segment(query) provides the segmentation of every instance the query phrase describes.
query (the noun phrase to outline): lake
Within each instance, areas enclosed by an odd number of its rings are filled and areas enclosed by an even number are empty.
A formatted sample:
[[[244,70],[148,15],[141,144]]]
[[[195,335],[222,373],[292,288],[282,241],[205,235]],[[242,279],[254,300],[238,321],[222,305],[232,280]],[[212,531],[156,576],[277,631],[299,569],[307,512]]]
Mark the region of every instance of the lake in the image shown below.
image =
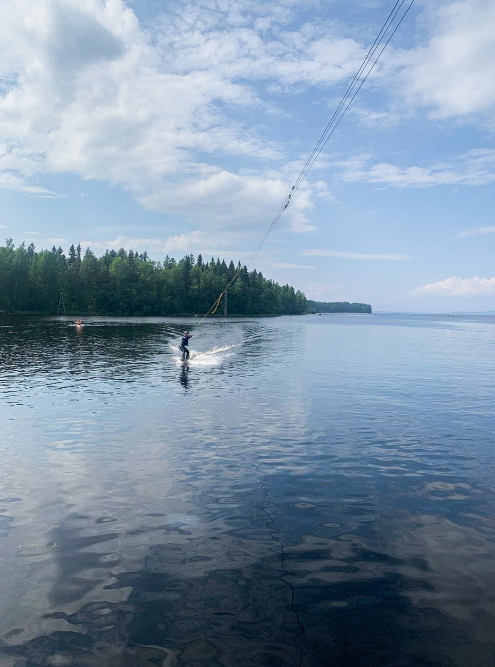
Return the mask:
[[[121,667],[310,666],[355,667],[494,667],[495,658],[495,318],[376,314],[205,321],[132,318],[88,318],[80,331],[64,318],[6,318],[0,319],[0,663],[3,667],[62,666]],[[181,364],[177,347],[184,327],[192,332],[190,364]]]

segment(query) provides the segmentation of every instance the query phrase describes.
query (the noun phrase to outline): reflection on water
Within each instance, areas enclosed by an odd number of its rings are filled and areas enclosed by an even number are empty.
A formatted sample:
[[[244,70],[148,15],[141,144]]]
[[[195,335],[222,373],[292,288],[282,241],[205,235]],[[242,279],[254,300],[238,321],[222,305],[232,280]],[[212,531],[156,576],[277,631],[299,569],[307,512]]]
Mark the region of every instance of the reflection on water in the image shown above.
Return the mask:
[[[189,366],[185,365],[182,369],[180,375],[180,382],[186,389],[188,386],[188,378]]]
[[[310,317],[208,322],[194,333],[189,362],[181,363],[177,347],[185,325],[192,331],[197,321],[93,318],[79,331],[66,319],[3,319],[0,334],[1,467],[0,472],[0,665],[8,667],[59,665],[207,667],[217,665],[379,667],[456,666],[490,667],[495,664],[494,473],[495,323],[488,319],[387,316]]]

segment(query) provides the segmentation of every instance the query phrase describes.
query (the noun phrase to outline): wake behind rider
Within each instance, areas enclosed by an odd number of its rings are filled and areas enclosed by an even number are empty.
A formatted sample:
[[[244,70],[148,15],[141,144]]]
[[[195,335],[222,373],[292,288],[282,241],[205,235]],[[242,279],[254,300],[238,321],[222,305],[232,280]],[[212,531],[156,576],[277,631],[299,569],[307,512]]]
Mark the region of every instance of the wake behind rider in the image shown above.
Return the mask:
[[[184,331],[182,338],[180,347],[178,348],[183,352],[182,357],[183,360],[188,359],[189,357],[188,341],[192,336],[188,331]]]

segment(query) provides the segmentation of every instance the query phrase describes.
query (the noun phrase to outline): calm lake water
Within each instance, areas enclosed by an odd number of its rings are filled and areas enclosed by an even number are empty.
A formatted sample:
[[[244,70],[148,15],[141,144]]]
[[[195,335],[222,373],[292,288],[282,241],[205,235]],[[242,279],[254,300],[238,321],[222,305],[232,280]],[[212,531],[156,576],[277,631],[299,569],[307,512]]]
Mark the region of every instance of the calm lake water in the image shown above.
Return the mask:
[[[197,329],[198,320],[89,318],[80,332],[62,318],[0,320],[0,664],[4,667],[58,666],[125,667],[305,666],[358,667],[494,667],[495,655],[495,318],[387,315],[335,315],[252,320],[208,321]],[[181,366],[176,347],[184,326],[193,332],[189,366]]]

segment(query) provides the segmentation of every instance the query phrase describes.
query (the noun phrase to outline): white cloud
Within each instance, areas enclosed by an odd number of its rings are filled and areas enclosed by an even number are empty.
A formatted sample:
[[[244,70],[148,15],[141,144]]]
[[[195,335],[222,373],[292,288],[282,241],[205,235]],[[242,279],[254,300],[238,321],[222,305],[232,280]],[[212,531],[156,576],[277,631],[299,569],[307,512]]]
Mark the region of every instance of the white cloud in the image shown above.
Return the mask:
[[[163,17],[158,33],[160,37],[159,43],[166,66],[180,73],[206,70],[218,72],[223,78],[261,81],[278,90],[304,86],[329,85],[346,80],[353,75],[364,57],[365,51],[355,40],[344,37],[338,33],[334,23],[319,20],[306,23],[297,29],[289,29],[284,25],[295,18],[295,13],[279,12],[279,3],[268,2],[237,1],[217,3],[205,2],[191,2],[178,5],[175,15],[170,13]],[[229,10],[236,11],[241,20],[229,23]],[[260,24],[256,18],[265,13],[270,24]],[[301,3],[292,3],[297,12],[302,8]]]
[[[489,278],[480,278],[478,277],[463,279],[456,277],[451,277],[444,280],[424,285],[413,290],[412,295],[416,297],[432,295],[451,296],[471,296],[491,294],[495,292],[495,277]]]
[[[279,161],[286,154],[276,143],[264,140],[240,114],[250,109],[273,111],[267,89],[274,86],[280,89],[329,86],[348,79],[364,53],[358,42],[341,36],[333,23],[318,23],[287,29],[297,3],[223,2],[169,3],[166,16],[144,29],[131,9],[121,0],[19,0],[4,0],[0,39],[3,49],[0,70],[4,92],[0,99],[0,173],[0,186],[39,196],[56,196],[29,181],[40,174],[69,173],[121,186],[134,193],[145,206],[193,218],[204,211],[209,225],[246,225],[276,211],[289,186],[283,177],[265,178],[266,163]],[[314,195],[324,196],[320,188],[308,186],[294,198],[288,213],[290,227],[295,231],[310,231],[307,216]],[[239,175],[221,166],[232,156],[249,158],[256,176]],[[239,195],[239,206],[232,204]]]
[[[231,248],[233,244],[242,240],[243,235],[238,233],[226,233],[215,235],[207,234],[199,230],[189,233],[185,233],[168,237],[164,239],[158,238],[131,238],[120,235],[113,240],[103,241],[93,241],[89,240],[81,241],[81,247],[89,247],[94,251],[115,250],[122,248],[129,250],[147,251],[157,255],[176,254],[180,255],[202,253],[206,255],[222,253],[227,248]],[[239,256],[246,253],[241,253],[237,251],[229,250],[228,252]]]
[[[67,243],[67,240],[63,238],[53,238],[49,237],[51,238],[47,238],[47,242],[48,242],[54,245],[58,245],[60,246]]]
[[[141,238],[131,238],[123,236],[117,236],[114,240],[100,241],[85,240],[80,242],[80,245],[84,248],[90,247],[93,250],[116,250],[123,248],[126,250],[153,249],[157,248],[161,249],[165,243],[164,239]]]
[[[346,182],[367,182],[381,184],[393,187],[431,187],[441,185],[465,185],[472,186],[485,185],[495,182],[495,149],[475,149],[461,155],[452,157],[448,162],[438,162],[426,167],[415,166],[405,167],[387,163],[380,163],[369,167],[370,155],[357,156],[334,164],[342,169],[340,173],[342,179]]]
[[[45,198],[58,198],[59,195],[45,188],[39,186],[31,185],[25,182],[25,180],[8,172],[0,173],[0,188],[14,190],[30,195]],[[0,170],[1,168],[1,152],[0,154]]]
[[[177,184],[164,184],[159,191],[141,197],[140,201],[150,209],[167,211],[171,213],[182,214],[193,220],[200,219],[205,223],[219,227],[229,228],[239,226],[267,226],[289,190],[289,184],[280,179],[270,179],[248,176],[240,176],[224,170],[201,179],[187,179]],[[314,208],[311,199],[313,188],[303,184],[298,193],[298,197],[294,198],[284,217],[293,232],[305,232],[315,229],[308,223],[307,214]]]
[[[185,233],[167,238],[163,245],[163,252],[172,253],[178,251],[185,253],[196,252],[204,252],[206,248],[224,248],[231,247],[234,240],[231,235],[221,235],[211,236],[206,234],[198,230],[188,234]],[[237,240],[240,238],[237,234]]]
[[[8,227],[8,226],[1,224],[0,225],[0,229],[7,229]]]
[[[487,227],[482,227],[464,230],[460,232],[457,236],[458,238],[473,236],[489,234],[495,234],[495,226],[491,226]]]
[[[305,265],[289,263],[276,262],[268,264],[270,268],[279,269],[294,269],[307,270],[316,269],[316,267],[311,265]]]
[[[408,255],[400,254],[387,254],[346,252],[323,249],[309,249],[301,252],[300,254],[305,256],[322,257],[330,257],[355,260],[407,260],[411,258]]]
[[[410,104],[431,107],[433,116],[440,118],[463,117],[474,114],[491,118],[495,107],[495,81],[493,65],[495,61],[495,41],[494,37],[495,7],[493,0],[461,0],[445,2],[446,0],[426,5],[426,15],[422,17],[423,26],[427,32],[427,44],[396,55],[404,68],[402,74],[402,94]]]
[[[357,117],[361,124],[372,129],[388,129],[398,124],[401,118],[400,113],[389,111],[378,111],[362,105],[354,105],[350,110],[353,116]]]
[[[126,250],[153,249],[157,249],[161,250],[164,246],[166,241],[162,239],[144,238],[131,238],[119,235],[114,240],[100,241],[85,240],[80,242],[81,246],[85,248],[88,247],[94,250],[116,250],[123,248]]]

